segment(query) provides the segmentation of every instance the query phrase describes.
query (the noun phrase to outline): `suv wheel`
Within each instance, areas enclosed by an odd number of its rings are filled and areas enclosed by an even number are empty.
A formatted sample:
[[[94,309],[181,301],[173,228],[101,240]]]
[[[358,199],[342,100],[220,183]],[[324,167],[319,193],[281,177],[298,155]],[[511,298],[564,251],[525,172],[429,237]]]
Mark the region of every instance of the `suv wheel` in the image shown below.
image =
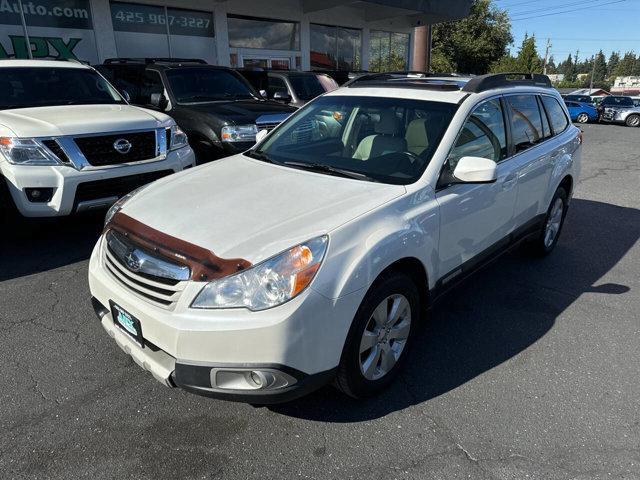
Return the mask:
[[[626,122],[625,122],[628,127],[640,127],[640,115],[634,114],[627,116]]]
[[[419,314],[419,295],[416,285],[409,277],[401,273],[391,273],[380,278],[367,293],[355,317],[344,347],[336,378],[336,386],[346,394],[355,398],[360,398],[372,395],[389,385],[397,375],[404,361],[415,330]]]
[[[568,196],[564,188],[560,187],[557,190],[552,200],[547,212],[542,230],[536,239],[531,242],[528,246],[531,253],[541,256],[549,254],[555,247],[559,238],[564,222],[567,210],[567,206]]]
[[[589,119],[589,117],[587,113],[580,113],[577,117],[577,122],[583,124],[588,123]]]

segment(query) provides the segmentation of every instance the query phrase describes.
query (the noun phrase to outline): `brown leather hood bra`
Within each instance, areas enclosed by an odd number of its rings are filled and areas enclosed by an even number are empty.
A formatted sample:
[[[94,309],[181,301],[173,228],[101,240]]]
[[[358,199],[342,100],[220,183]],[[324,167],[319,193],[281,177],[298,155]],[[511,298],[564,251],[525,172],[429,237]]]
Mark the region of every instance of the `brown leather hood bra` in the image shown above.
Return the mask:
[[[198,281],[207,281],[221,278],[251,267],[251,263],[243,259],[224,259],[215,255],[212,251],[164,233],[146,225],[121,212],[117,212],[112,219],[105,227],[105,231],[112,229],[124,235],[134,243],[169,260],[190,267],[191,280]]]

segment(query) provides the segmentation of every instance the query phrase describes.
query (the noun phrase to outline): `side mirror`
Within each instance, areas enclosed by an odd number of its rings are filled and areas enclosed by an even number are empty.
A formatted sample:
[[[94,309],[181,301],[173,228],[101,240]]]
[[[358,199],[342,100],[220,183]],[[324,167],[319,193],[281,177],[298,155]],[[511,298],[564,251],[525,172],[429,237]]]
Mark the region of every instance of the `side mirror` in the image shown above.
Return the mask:
[[[168,103],[168,102],[163,93],[152,93],[150,97],[150,105],[161,110],[163,110],[167,107]]]
[[[262,89],[258,91],[260,92],[259,93],[262,98],[268,98],[268,94],[266,90]]]
[[[131,101],[131,97],[128,91],[127,90],[123,90],[120,92],[125,101],[128,103]]]
[[[480,157],[465,156],[459,160],[454,170],[453,175],[458,182],[462,183],[494,183],[497,179],[497,165],[495,161]]]
[[[258,133],[256,135],[256,144],[260,142],[268,135],[268,131],[265,129],[258,131]]]
[[[292,99],[291,95],[287,92],[283,91],[278,91],[274,93],[273,98],[274,100],[279,101],[286,103],[289,103]]]

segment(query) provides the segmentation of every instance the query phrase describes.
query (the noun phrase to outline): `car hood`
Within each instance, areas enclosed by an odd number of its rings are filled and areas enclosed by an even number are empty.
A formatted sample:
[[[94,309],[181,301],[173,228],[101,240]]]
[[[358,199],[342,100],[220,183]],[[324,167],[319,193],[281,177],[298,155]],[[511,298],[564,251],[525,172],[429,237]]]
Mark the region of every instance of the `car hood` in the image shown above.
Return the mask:
[[[238,124],[250,124],[255,123],[261,117],[268,117],[263,120],[267,123],[269,115],[274,115],[276,121],[280,121],[285,118],[296,110],[296,108],[276,102],[253,100],[238,100],[240,101],[222,102],[216,102],[190,105],[186,106],[184,105],[180,108],[191,109],[207,114],[223,117],[231,123]]]
[[[98,133],[157,128],[169,125],[172,121],[166,115],[130,105],[71,105],[67,106],[56,106],[25,108],[0,111],[0,123],[8,127],[19,137],[39,137]]]
[[[327,233],[352,219],[405,193],[404,186],[382,184],[327,175],[269,164],[239,154],[159,180],[143,190],[124,205],[123,213],[157,230],[207,249],[224,258],[242,258],[254,264],[308,239]]]

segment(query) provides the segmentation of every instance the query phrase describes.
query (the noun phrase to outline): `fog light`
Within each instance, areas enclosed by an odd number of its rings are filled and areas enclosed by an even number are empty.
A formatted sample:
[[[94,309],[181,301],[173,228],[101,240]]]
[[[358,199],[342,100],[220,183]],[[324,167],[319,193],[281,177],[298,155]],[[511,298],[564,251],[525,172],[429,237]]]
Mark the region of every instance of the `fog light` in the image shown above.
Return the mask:
[[[286,373],[270,369],[251,370],[235,369],[222,369],[212,368],[210,375],[211,384],[212,388],[230,390],[271,390],[285,387],[296,383],[296,379]]]
[[[25,188],[25,193],[29,201],[33,203],[45,203],[50,201],[53,195],[54,188]]]

